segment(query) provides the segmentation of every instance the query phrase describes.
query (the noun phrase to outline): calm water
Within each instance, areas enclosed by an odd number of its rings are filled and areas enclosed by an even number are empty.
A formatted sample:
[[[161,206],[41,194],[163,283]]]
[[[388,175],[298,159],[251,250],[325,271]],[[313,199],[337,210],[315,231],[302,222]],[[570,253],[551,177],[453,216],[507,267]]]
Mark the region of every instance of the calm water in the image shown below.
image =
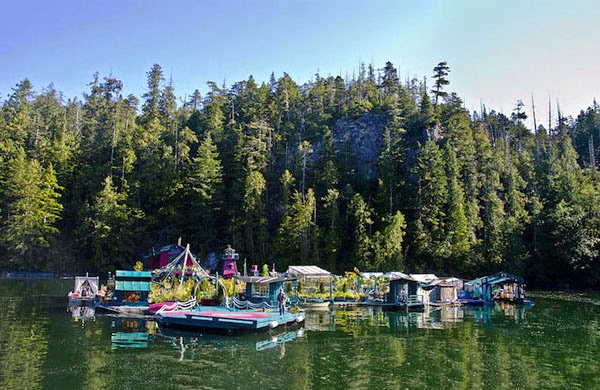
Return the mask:
[[[352,388],[360,389],[449,388],[490,389],[555,388],[600,388],[600,298],[590,298],[587,302],[563,300],[561,296],[537,297],[534,308],[505,307],[437,310],[424,313],[385,313],[368,309],[356,309],[308,312],[304,326],[278,330],[271,334],[223,336],[182,333],[161,333],[154,323],[144,319],[98,316],[84,310],[69,312],[65,294],[72,288],[72,281],[0,281],[0,362],[0,388],[15,389],[46,388],[202,389],[225,388],[295,389]]]

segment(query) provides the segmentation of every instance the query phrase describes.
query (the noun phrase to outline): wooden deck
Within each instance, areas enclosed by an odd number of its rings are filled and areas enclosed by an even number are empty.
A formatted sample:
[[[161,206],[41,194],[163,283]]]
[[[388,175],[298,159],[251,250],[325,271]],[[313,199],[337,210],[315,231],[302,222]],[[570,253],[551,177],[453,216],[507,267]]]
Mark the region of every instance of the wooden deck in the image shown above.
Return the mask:
[[[269,330],[285,324],[304,322],[304,312],[294,313],[285,312],[282,316],[278,312],[268,311],[239,310],[216,307],[199,307],[196,309],[184,311],[163,312],[156,315],[156,318],[160,325],[168,327],[173,327],[202,330],[220,330],[227,331],[250,330]]]

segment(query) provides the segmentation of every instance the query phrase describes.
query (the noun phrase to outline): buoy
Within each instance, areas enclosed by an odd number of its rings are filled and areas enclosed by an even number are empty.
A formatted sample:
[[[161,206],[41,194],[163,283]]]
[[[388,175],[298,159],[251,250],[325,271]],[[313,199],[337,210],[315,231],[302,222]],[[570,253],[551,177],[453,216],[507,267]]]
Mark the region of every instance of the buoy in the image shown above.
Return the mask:
[[[304,320],[304,316],[298,316],[296,320],[298,323],[302,322]]]
[[[273,328],[277,327],[279,325],[277,321],[271,321],[270,323],[270,327]]]

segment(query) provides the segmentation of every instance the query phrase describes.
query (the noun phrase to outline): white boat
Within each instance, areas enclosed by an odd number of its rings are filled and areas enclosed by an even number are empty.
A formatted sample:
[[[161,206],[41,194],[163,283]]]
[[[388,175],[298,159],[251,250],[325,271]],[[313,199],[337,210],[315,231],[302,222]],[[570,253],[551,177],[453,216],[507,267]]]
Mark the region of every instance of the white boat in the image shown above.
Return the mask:
[[[93,302],[99,289],[99,277],[91,277],[87,276],[76,276],[75,278],[73,291],[68,293],[69,302],[72,304],[89,302]]]
[[[305,308],[316,309],[328,309],[331,304],[331,300],[305,298],[300,300],[300,305]]]

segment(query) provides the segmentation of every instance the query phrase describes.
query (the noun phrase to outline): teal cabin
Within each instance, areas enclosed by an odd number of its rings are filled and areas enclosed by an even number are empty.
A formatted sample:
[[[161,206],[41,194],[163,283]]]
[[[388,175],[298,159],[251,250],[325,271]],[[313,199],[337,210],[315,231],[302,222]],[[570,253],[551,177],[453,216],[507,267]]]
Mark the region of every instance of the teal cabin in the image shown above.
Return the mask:
[[[115,278],[115,300],[117,305],[123,305],[141,303],[147,303],[150,290],[150,286],[152,278],[151,272],[147,271],[139,271],[117,270]]]

